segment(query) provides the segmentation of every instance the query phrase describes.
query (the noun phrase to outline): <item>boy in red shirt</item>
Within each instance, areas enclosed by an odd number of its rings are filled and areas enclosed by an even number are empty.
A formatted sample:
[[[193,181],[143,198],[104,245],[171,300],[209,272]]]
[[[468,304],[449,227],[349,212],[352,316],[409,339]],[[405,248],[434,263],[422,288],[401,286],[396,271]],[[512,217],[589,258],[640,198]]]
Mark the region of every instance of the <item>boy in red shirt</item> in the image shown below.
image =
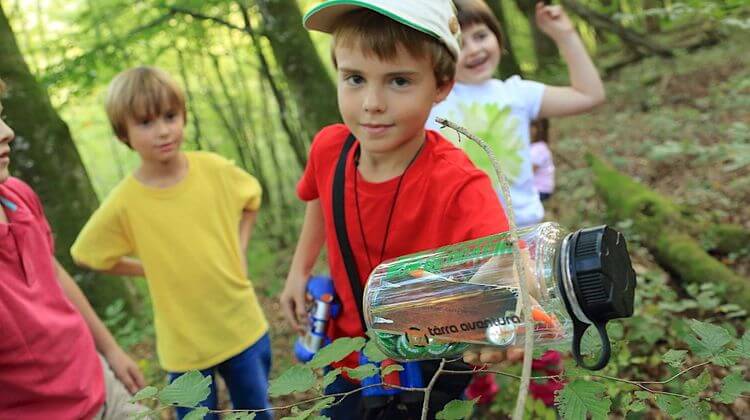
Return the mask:
[[[305,15],[305,27],[333,34],[332,54],[337,73],[338,104],[344,123],[325,127],[316,136],[311,147],[307,166],[297,187],[297,195],[307,203],[303,227],[281,299],[282,308],[290,324],[302,334],[306,322],[305,303],[306,284],[324,242],[327,246],[329,267],[342,308],[339,316],[330,323],[329,339],[364,336],[359,312],[337,237],[333,213],[333,179],[339,157],[350,134],[356,139],[346,155],[343,200],[346,230],[359,278],[355,280],[364,286],[372,269],[385,260],[419,251],[495,234],[509,229],[505,215],[488,177],[473,165],[466,155],[435,131],[425,131],[424,125],[432,107],[446,97],[453,86],[458,44],[459,26],[450,0],[392,0],[348,1],[335,0],[321,3]],[[439,378],[430,402],[430,418],[447,402],[461,397],[470,375],[452,375]],[[373,414],[360,412],[360,394],[356,393],[322,413],[334,419],[357,418]],[[393,399],[374,416],[386,415],[394,419],[418,416],[422,401],[409,405],[407,413],[398,399]],[[325,392],[331,394],[356,389],[357,385],[340,376]],[[354,353],[335,367],[356,367],[359,361]],[[434,363],[422,363],[426,381],[434,370]],[[481,359],[474,353],[473,360]]]
[[[3,323],[0,350],[0,419],[124,419],[139,413],[143,408],[128,402],[131,394],[144,386],[143,377],[138,367],[122,350],[96,314],[74,281],[55,259],[53,238],[39,199],[29,186],[18,179],[8,176],[10,146],[15,134],[0,117],[0,319]],[[0,95],[6,87],[0,79]]]

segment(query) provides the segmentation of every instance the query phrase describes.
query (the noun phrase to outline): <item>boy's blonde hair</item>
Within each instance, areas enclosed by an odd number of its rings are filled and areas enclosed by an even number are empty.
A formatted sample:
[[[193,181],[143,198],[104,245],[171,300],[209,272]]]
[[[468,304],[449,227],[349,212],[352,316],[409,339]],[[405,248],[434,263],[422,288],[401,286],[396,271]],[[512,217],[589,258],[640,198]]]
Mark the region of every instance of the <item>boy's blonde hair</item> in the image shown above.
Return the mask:
[[[331,52],[333,63],[337,67],[335,52],[336,47],[341,46],[361,49],[367,54],[373,54],[381,60],[389,60],[396,57],[400,45],[413,57],[419,59],[427,57],[431,59],[435,78],[439,86],[450,82],[455,78],[456,60],[447,47],[435,38],[368,9],[360,9],[348,13],[340,18],[333,32],[333,39]]]
[[[185,95],[177,84],[166,72],[154,67],[141,66],[127,70],[117,75],[109,85],[105,104],[106,112],[113,130],[119,139],[130,147],[127,137],[127,122],[128,118],[138,121],[154,119],[167,112],[181,112],[187,121]]]
[[[495,36],[501,49],[504,47],[504,41],[499,21],[491,9],[484,0],[453,0],[457,10],[457,17],[461,27],[465,28],[473,24],[485,24],[488,28]]]

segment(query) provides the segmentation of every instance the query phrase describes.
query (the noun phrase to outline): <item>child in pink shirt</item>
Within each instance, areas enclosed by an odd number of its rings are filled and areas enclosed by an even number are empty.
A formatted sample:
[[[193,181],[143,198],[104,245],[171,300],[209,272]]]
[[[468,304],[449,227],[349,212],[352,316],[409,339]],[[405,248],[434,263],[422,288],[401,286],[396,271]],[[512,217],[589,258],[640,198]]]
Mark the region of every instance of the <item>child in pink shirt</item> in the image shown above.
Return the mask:
[[[533,178],[534,186],[539,193],[541,201],[543,202],[550,198],[555,189],[555,168],[551,151],[548,146],[548,135],[549,123],[547,119],[541,119],[533,122],[531,126],[531,134],[532,142],[530,146],[530,152],[533,171]]]

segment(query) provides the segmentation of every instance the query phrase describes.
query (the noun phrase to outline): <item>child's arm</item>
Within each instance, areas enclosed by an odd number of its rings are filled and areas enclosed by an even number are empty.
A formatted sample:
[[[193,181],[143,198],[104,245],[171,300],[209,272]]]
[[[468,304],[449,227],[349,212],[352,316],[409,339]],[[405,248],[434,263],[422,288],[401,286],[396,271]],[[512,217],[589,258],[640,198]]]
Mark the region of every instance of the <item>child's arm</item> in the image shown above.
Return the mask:
[[[287,278],[284,290],[279,298],[285,316],[292,327],[300,333],[304,333],[307,316],[305,305],[306,297],[306,286],[322,247],[325,242],[325,235],[323,213],[320,203],[317,199],[308,202],[302,228],[295,252]]]
[[[243,210],[239,227],[239,232],[240,248],[243,266],[243,272],[246,277],[247,275],[247,249],[257,217],[258,211]]]
[[[122,257],[112,268],[105,270],[95,270],[100,271],[106,274],[121,276],[144,277],[145,273],[142,264],[138,259],[127,257]],[[85,264],[81,265],[85,267]]]
[[[114,338],[93,309],[83,293],[75,282],[61,265],[55,259],[57,277],[65,294],[81,314],[93,336],[97,350],[105,357],[116,376],[126,387],[130,393],[134,393],[145,386],[145,380],[137,365],[122,349],[116,342]]]
[[[571,86],[564,87],[546,86],[544,92],[538,118],[572,115],[586,112],[605,101],[605,92],[603,83],[579,36],[576,32],[569,18],[560,6],[545,6],[541,3],[536,4],[536,20],[539,28],[554,40],[568,68]]]

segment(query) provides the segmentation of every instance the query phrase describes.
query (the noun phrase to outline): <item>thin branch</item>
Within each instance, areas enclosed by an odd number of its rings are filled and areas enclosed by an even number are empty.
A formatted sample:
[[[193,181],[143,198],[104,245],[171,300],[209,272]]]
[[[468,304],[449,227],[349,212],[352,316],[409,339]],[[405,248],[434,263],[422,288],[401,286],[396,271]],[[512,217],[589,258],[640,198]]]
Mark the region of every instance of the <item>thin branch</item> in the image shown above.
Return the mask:
[[[421,420],[426,420],[428,415],[429,407],[429,401],[432,390],[438,378],[443,371],[446,361],[445,359],[441,359],[440,365],[435,373],[431,379],[426,389],[422,407]]]
[[[636,381],[637,383],[642,384],[666,384],[673,381],[675,379],[694,369],[704,366],[708,365],[712,362],[707,361],[690,367],[674,375],[670,378],[664,381]],[[603,376],[599,376],[606,378],[610,377]]]
[[[182,14],[187,15],[199,20],[204,20],[213,22],[231,29],[240,31],[244,32],[245,30],[241,27],[235,25],[225,20],[218,17],[207,15],[190,9],[174,6],[172,6],[166,9],[172,14]]]
[[[236,409],[214,410],[209,410],[209,413],[219,414],[238,413],[259,413],[269,411],[277,411],[289,409],[309,403],[318,401],[332,397],[342,397],[331,406],[336,405],[349,396],[357,393],[369,388],[380,387],[398,389],[403,391],[422,392],[426,392],[429,388],[416,388],[387,384],[373,384],[365,386],[346,392],[322,395],[320,396],[289,404],[282,406],[251,410],[252,409]],[[156,407],[153,411],[160,411],[168,408],[177,407],[191,409],[199,408],[194,406],[172,405]]]
[[[450,128],[472,140],[480,146],[489,157],[494,169],[501,187],[502,194],[506,204],[510,238],[513,244],[514,267],[519,277],[519,289],[521,297],[520,302],[526,327],[524,335],[524,354],[518,395],[512,420],[522,420],[530,381],[533,351],[533,322],[531,318],[531,309],[529,292],[527,288],[527,281],[526,268],[522,261],[517,228],[508,181],[497,160],[492,149],[487,143],[464,128],[446,119],[438,117],[436,121],[440,124]]]

